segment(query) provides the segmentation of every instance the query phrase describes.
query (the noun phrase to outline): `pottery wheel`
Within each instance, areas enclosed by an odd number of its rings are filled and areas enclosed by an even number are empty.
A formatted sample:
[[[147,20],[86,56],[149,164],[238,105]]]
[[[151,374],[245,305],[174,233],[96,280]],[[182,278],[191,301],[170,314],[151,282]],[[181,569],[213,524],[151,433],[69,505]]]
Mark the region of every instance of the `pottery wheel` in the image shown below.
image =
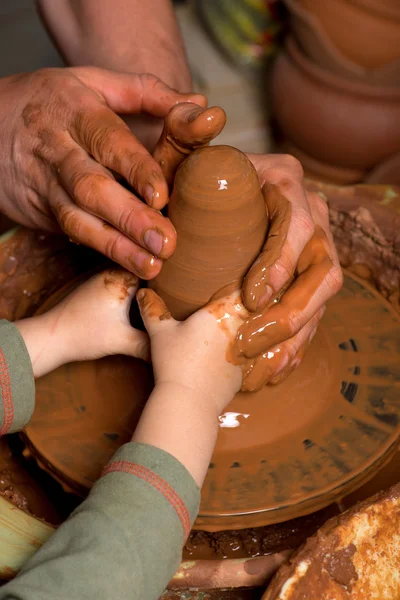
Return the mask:
[[[346,273],[343,289],[330,302],[318,332],[302,365],[282,384],[251,394],[238,394],[220,419],[219,438],[203,489],[200,513],[194,528],[210,531],[254,527],[283,521],[313,512],[355,489],[375,474],[396,448],[399,435],[400,401],[400,318],[383,298],[363,281]],[[27,441],[33,453],[46,468],[83,496],[99,476],[103,466],[120,445],[129,439],[152,387],[151,368],[140,361],[117,356],[96,361],[66,365],[38,381],[35,414],[26,432]],[[46,310],[61,299],[71,286],[52,297],[41,310]]]

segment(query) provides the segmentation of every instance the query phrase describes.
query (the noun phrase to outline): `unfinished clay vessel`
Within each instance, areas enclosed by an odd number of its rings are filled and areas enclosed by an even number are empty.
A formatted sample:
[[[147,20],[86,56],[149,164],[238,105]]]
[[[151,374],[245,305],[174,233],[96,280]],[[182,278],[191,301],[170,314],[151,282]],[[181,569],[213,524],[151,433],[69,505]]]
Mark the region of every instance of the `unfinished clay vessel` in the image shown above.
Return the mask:
[[[381,67],[400,57],[400,6],[395,7],[393,2],[379,2],[359,0],[337,0],[333,2],[317,0],[299,0],[302,7],[312,14],[320,23],[335,47],[347,58],[365,69],[372,69]]]
[[[239,286],[252,263],[261,251],[267,232],[267,214],[256,171],[246,156],[240,151],[228,146],[213,146],[194,151],[182,164],[176,174],[173,192],[168,208],[168,215],[177,230],[177,246],[174,255],[166,261],[160,275],[149,284],[164,300],[175,319],[184,319],[208,302],[217,291],[234,282]]]
[[[355,81],[356,80],[380,86],[395,86],[400,84],[400,51],[398,48],[398,56],[382,65],[368,68],[352,60],[339,49],[328,34],[321,21],[313,10],[307,10],[304,3],[300,0],[285,0],[291,16],[291,31],[305,53],[314,63],[336,75]],[[370,52],[370,45],[360,48],[361,52]],[[319,7],[324,9],[323,5],[320,1]]]
[[[286,51],[282,53],[276,62],[272,77],[272,98],[274,115],[284,135],[301,150],[319,161],[340,167],[363,170],[371,168],[400,149],[400,88],[379,88],[375,86],[345,80],[323,70],[310,61],[300,49],[292,37],[288,41]]]

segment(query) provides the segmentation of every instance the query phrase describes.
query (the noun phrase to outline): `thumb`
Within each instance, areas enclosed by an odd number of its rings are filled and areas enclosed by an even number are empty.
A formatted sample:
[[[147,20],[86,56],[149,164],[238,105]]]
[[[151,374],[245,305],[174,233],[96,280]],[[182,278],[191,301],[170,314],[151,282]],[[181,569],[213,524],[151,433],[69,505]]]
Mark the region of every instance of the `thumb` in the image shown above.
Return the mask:
[[[161,298],[153,290],[146,288],[142,288],[137,292],[136,296],[143,321],[150,337],[156,334],[161,329],[169,328],[176,323],[167,307]]]
[[[155,76],[150,74],[138,74],[120,73],[93,67],[77,67],[70,70],[86,85],[102,96],[110,109],[119,114],[131,114],[145,112],[155,117],[165,117],[174,105],[184,102],[191,102],[204,107],[207,105],[207,100],[202,94],[180,93],[165,84]]]

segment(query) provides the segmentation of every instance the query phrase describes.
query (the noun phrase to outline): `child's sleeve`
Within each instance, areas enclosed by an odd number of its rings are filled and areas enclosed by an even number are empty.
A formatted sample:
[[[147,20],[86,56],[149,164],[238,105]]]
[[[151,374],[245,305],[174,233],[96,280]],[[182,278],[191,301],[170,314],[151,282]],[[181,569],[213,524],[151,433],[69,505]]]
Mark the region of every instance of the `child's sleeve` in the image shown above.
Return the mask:
[[[33,413],[35,397],[34,377],[30,358],[23,339],[17,327],[11,322],[4,320],[0,320],[0,436],[21,430],[29,421]]]
[[[200,490],[184,466],[167,452],[145,444],[128,443],[121,447],[104,471],[88,497],[25,566],[15,579],[0,589],[0,600],[64,600],[79,599],[108,600],[113,597],[122,600],[158,600],[179,565],[183,546],[198,511]]]

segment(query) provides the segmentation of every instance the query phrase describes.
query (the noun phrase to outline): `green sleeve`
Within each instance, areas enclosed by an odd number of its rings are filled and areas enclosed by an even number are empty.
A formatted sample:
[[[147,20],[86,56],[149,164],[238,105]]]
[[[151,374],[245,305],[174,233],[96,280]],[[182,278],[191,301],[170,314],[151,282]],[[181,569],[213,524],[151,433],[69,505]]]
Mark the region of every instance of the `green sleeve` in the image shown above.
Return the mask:
[[[34,378],[30,358],[21,334],[15,325],[5,320],[0,320],[0,434],[13,433],[22,429],[29,421],[33,413],[35,398]]]
[[[87,498],[24,567],[17,577],[0,589],[0,600],[109,600],[114,597],[123,600],[157,600],[178,568],[184,543],[198,511],[200,490],[191,476],[179,461],[166,452],[148,445],[128,443],[118,451]]]

